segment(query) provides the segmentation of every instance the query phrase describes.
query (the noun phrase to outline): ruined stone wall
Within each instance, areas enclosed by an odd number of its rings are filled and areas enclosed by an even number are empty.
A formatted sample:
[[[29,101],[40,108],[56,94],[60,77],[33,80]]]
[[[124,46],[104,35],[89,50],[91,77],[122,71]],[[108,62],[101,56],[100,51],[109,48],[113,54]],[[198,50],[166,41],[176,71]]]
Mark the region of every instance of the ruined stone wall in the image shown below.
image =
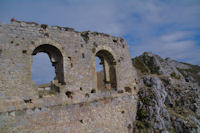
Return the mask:
[[[105,34],[93,32],[77,32],[72,29],[55,26],[40,25],[33,23],[15,21],[10,24],[0,24],[0,131],[9,132],[27,132],[31,130],[38,132],[62,132],[66,131],[71,132],[100,132],[128,132],[131,128],[132,124],[135,119],[136,101],[136,95],[135,72],[132,68],[131,60],[129,55],[128,46],[122,38],[110,36]],[[63,83],[57,83],[53,81],[55,85],[59,87],[59,91],[55,93],[41,94],[41,88],[32,81],[32,66],[34,50],[37,52],[36,48],[40,48],[41,45],[46,45],[54,47],[62,54],[62,58],[57,58],[56,53],[52,52],[52,56],[51,60],[58,60],[62,59],[63,66],[63,70],[61,70],[58,64],[58,72],[63,74]],[[95,55],[99,50],[104,50],[111,54],[113,58],[115,66],[117,87],[104,90],[98,90],[97,85],[97,78],[95,64]],[[47,50],[41,48],[39,52]]]

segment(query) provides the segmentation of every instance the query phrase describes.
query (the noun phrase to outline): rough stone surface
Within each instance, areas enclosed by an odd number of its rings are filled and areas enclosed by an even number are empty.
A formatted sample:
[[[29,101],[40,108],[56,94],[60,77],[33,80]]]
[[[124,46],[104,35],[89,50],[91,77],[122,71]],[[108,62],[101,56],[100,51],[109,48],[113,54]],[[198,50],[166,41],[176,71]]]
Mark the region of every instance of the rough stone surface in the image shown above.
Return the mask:
[[[138,103],[137,112],[137,116],[134,128],[134,132],[156,132],[183,133],[200,133],[200,86],[200,77],[198,74],[200,67],[184,63],[180,63],[168,58],[164,60],[160,57],[151,53],[145,53],[140,56],[133,59],[133,64],[137,69],[139,82]]]
[[[12,24],[0,24],[0,112],[0,131],[5,133],[12,132],[88,132],[132,132],[133,122],[135,121],[136,107],[136,97],[137,90],[135,80],[136,76],[136,72],[133,68],[129,53],[128,46],[122,38],[110,36],[106,34],[94,32],[78,32],[70,28],[56,26],[40,25],[35,23],[12,20]],[[41,52],[45,52],[49,54],[51,62],[55,67],[56,75],[55,79],[51,83],[40,86],[36,85],[32,80],[32,67],[33,55]],[[104,63],[105,69],[105,90],[99,90],[97,86],[97,77],[95,65],[95,56],[100,56]],[[126,92],[125,88],[130,88]]]

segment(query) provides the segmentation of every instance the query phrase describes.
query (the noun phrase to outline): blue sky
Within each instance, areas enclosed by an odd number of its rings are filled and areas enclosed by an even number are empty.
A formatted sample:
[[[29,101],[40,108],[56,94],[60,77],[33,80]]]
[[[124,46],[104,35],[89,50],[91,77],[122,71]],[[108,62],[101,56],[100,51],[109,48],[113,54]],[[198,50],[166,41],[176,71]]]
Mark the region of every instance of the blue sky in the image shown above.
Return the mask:
[[[0,22],[9,23],[11,18],[24,21],[33,21],[42,24],[56,25],[68,27],[71,27],[79,31],[89,30],[107,33],[116,36],[124,37],[129,46],[131,58],[140,55],[145,51],[152,52],[159,55],[164,58],[168,57],[180,61],[200,65],[200,0],[0,0]]]
[[[32,80],[37,84],[41,84],[48,83],[53,80],[56,75],[55,72],[55,68],[53,67],[49,57],[46,53],[38,53],[37,55],[33,56],[32,73]]]

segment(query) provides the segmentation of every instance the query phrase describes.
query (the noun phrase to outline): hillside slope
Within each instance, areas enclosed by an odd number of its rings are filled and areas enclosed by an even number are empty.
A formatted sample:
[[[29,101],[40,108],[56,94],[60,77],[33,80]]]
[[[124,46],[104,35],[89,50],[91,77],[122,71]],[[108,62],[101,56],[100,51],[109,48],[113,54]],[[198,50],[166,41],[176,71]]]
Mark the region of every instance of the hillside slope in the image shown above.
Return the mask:
[[[135,123],[134,132],[159,132],[168,133],[166,132],[175,133],[200,133],[200,67],[193,65],[184,63],[180,63],[173,60],[169,58],[163,59],[157,55],[150,53],[145,52],[145,53],[138,57],[132,59],[133,65],[136,69],[138,74],[139,89],[138,94],[137,118],[137,122]]]

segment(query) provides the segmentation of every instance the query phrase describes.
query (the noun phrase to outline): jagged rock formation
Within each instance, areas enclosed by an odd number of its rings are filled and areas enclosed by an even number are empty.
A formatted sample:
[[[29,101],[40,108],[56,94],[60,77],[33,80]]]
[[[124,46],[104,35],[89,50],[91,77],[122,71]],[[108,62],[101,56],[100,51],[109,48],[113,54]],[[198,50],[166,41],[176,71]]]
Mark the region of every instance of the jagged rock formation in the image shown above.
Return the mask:
[[[169,132],[186,133],[200,133],[200,73],[200,67],[198,66],[177,62],[169,58],[163,59],[160,57],[151,53],[145,53],[140,56],[133,59],[133,66],[137,69],[139,85],[137,113],[137,120],[135,124],[134,131],[137,132],[161,132],[165,133]]]

